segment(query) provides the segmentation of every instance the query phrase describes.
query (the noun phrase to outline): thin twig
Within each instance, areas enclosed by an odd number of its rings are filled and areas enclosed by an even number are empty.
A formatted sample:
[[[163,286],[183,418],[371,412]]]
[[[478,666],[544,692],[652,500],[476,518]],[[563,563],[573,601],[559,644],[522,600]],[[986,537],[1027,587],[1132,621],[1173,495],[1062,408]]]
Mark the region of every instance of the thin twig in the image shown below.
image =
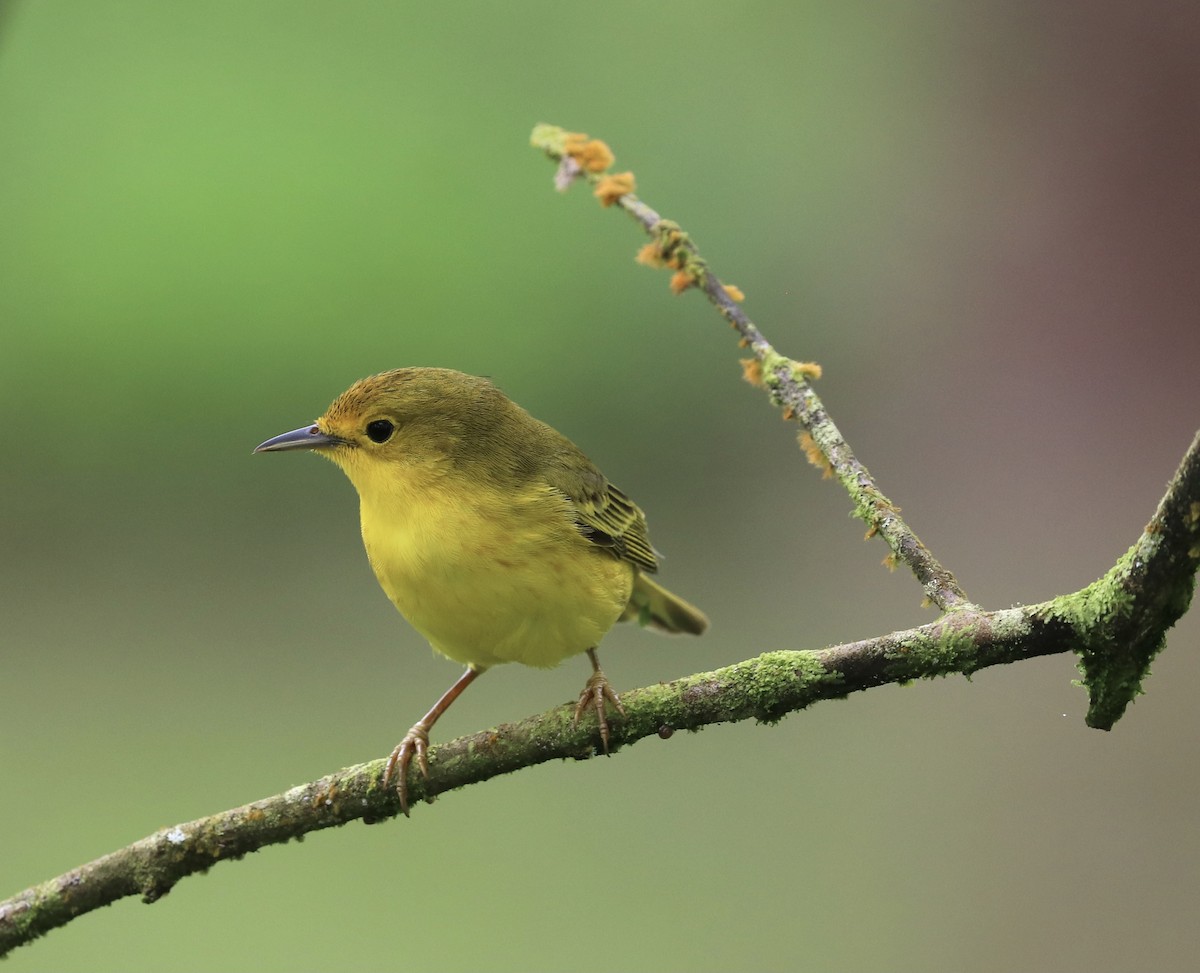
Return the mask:
[[[562,190],[579,178],[599,187],[597,194],[605,204],[615,205],[631,215],[654,241],[660,265],[677,269],[676,279],[698,287],[737,331],[759,365],[755,380],[768,389],[775,404],[783,408],[785,417],[796,420],[810,436],[828,468],[840,481],[853,499],[855,514],[888,544],[896,560],[909,566],[929,601],[945,611],[969,609],[976,610],[952,573],[939,562],[900,516],[898,507],[881,492],[867,469],[855,456],[812,387],[808,377],[819,368],[781,356],[742,310],[727,286],[711,270],[688,234],[675,222],[664,219],[631,191],[607,197],[603,192],[608,169],[588,168],[598,142],[551,125],[536,126],[531,143],[561,165],[555,183]],[[612,156],[605,146],[600,159],[611,164]]]

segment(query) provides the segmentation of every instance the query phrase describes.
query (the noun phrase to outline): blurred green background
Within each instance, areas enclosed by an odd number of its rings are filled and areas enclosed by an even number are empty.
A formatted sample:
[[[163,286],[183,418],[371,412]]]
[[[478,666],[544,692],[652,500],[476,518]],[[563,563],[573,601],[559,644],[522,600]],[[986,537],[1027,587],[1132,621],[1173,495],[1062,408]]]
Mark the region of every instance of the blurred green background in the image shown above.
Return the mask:
[[[860,456],[973,598],[992,608],[1047,598],[1093,581],[1134,541],[1200,421],[1199,9],[1195,4],[821,3],[667,4],[154,3],[9,4],[0,20],[0,407],[6,443],[0,474],[0,775],[0,897],[160,829],[385,754],[459,670],[427,649],[378,591],[360,548],[354,491],[334,467],[309,456],[250,456],[258,441],[311,420],[353,379],[398,365],[435,364],[491,375],[512,397],[574,439],[648,511],[665,583],[707,609],[714,627],[703,640],[666,640],[622,626],[601,654],[619,690],[715,667],[775,648],[818,647],[932,620],[910,576],[886,572],[840,490],[810,470],[761,393],[740,382],[734,336],[696,294],[670,297],[665,275],[634,265],[640,231],[578,188],[561,197],[527,135],[541,120],[606,138],[650,205],[684,224],[782,352],[824,364],[820,393]],[[1110,735],[1084,728],[1085,695],[1066,656],[826,703],[771,728],[744,724],[642,743],[611,759],[544,766],[447,796],[403,821],[322,833],[185,881],[152,909],[127,899],[15,953],[6,970],[534,969],[1119,970],[1196,966],[1200,833],[1195,826],[1200,622],[1194,612],[1175,629],[1142,698]],[[550,673],[512,668],[489,673],[438,725],[436,740],[522,717],[575,697],[588,668],[577,659]]]

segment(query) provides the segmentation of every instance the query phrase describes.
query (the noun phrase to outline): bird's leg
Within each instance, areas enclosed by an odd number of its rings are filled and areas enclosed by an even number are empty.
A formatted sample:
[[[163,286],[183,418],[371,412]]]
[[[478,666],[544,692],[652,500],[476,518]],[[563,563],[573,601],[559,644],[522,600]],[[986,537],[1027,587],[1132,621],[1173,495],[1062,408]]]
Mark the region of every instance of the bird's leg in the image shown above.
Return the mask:
[[[383,784],[387,788],[394,775],[402,812],[409,817],[407,793],[407,773],[414,754],[423,776],[428,777],[428,762],[426,753],[428,746],[428,732],[438,719],[471,682],[485,670],[468,668],[419,721],[413,725],[399,744],[394,749],[386,765]]]
[[[621,715],[626,714],[617,694],[611,687],[599,664],[595,648],[586,650],[593,668],[593,672],[580,695],[576,708],[573,723],[577,726],[580,718],[589,707],[594,708],[598,720],[603,752],[608,755],[609,730],[606,711],[610,702]]]

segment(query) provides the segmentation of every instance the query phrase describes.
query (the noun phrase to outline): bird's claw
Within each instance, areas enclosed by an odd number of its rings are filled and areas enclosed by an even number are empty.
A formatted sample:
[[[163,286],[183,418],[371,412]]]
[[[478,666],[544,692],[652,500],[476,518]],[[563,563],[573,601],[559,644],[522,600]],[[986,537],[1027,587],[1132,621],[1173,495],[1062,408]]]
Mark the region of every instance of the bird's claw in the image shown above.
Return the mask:
[[[609,729],[607,717],[607,704],[611,703],[616,710],[623,716],[625,712],[618,695],[612,688],[602,670],[597,666],[580,694],[574,715],[573,725],[577,726],[582,715],[590,708],[595,711],[599,728],[603,753],[607,755],[609,751]]]
[[[428,729],[418,723],[412,727],[401,741],[394,749],[386,764],[383,783],[385,788],[391,784],[393,777],[400,802],[401,809],[405,816],[409,816],[409,809],[407,787],[407,776],[410,763],[415,755],[422,775],[427,778],[429,774],[427,754],[428,742]]]

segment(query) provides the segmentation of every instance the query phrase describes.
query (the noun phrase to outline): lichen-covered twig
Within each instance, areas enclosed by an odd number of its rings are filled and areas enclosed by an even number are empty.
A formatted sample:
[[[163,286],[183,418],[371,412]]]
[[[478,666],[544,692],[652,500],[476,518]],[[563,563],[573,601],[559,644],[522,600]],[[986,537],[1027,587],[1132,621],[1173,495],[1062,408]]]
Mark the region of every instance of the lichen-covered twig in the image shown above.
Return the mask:
[[[748,380],[767,389],[773,402],[802,427],[801,444],[810,461],[839,480],[851,495],[855,514],[869,526],[868,536],[878,534],[891,548],[890,559],[908,565],[920,583],[927,599],[945,611],[975,608],[953,575],[934,556],[899,515],[899,508],[880,491],[867,469],[855,456],[812,388],[811,380],[820,376],[819,365],[792,360],[778,353],[738,305],[743,296],[738,288],[722,283],[710,269],[687,233],[677,223],[663,218],[634,194],[635,183],[632,173],[609,174],[614,157],[606,143],[550,125],[538,125],[534,130],[531,143],[559,163],[555,184],[562,190],[579,178],[591,182],[602,205],[615,205],[635,217],[652,239],[638,254],[639,262],[673,270],[670,287],[676,294],[692,287],[699,288],[741,336],[741,342],[755,357],[743,363]]]

